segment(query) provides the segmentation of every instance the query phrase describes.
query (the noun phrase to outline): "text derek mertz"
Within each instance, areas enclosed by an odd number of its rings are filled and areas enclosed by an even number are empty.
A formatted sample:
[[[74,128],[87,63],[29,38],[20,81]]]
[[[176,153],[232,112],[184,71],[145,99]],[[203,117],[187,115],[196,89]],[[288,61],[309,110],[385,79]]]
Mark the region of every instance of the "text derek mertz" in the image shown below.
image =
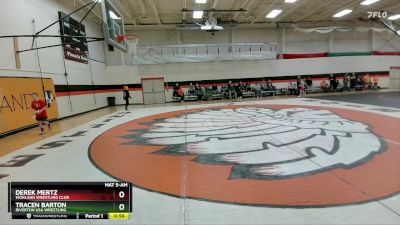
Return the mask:
[[[15,202],[15,212],[66,212],[67,210],[67,202]]]
[[[60,195],[58,194],[58,190],[15,190],[15,199],[18,200],[68,200],[70,196],[66,195]]]

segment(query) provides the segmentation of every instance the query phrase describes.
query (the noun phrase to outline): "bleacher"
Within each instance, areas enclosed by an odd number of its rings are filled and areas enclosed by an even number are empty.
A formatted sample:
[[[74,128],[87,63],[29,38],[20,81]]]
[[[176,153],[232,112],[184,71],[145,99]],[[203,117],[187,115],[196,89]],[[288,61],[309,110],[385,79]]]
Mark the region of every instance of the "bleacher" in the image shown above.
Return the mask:
[[[198,96],[196,95],[185,95],[184,97],[184,101],[197,101],[198,100]]]
[[[244,91],[246,92],[242,92],[243,98],[250,97],[255,97],[255,92],[251,91]]]
[[[215,93],[211,95],[211,100],[218,99],[222,99],[223,98],[223,94],[221,93]]]
[[[242,98],[254,98],[259,95],[261,95],[261,97],[265,97],[279,95],[285,95],[290,94],[287,88],[275,88],[275,86],[262,89],[260,92],[259,88],[257,92],[256,87],[252,86],[252,87],[247,89],[247,91],[242,91]],[[220,90],[213,90],[205,88],[202,92],[203,96],[204,96],[202,100],[210,101],[224,99],[230,99],[226,92],[227,88],[226,85],[218,88]],[[323,93],[324,90],[318,86],[310,87],[305,89],[307,94],[316,93]],[[184,97],[183,101],[195,101],[199,100],[197,94],[189,94],[187,93]],[[363,90],[364,87],[361,84],[357,83],[354,88],[354,90]],[[335,91],[336,92],[343,91],[343,86],[339,84]],[[174,102],[178,102],[182,100],[180,97],[174,97],[173,95],[172,100]]]
[[[275,96],[276,95],[276,91],[268,90],[270,91],[264,90],[260,92],[262,93],[261,94],[263,97],[268,96]]]
[[[319,87],[312,87],[310,88],[306,88],[306,93],[319,93],[324,91]]]

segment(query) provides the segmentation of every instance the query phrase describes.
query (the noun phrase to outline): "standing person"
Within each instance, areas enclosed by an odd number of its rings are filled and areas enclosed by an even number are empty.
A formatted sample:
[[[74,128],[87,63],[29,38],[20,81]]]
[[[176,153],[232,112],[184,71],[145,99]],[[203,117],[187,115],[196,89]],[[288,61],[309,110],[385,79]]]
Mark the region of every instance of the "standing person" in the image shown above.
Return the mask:
[[[331,75],[330,80],[330,84],[329,86],[330,92],[334,92],[335,91],[337,86],[336,79],[333,75]]]
[[[313,82],[310,76],[306,79],[305,83],[306,81],[307,88],[310,88],[310,90],[313,86]]]
[[[254,86],[254,88],[255,94],[258,99],[258,97],[260,98],[262,97],[261,90],[261,84],[258,82],[256,82]]]
[[[328,92],[329,86],[328,82],[324,79],[320,82],[320,87],[323,91],[324,92]]]
[[[366,74],[363,78],[363,85],[364,91],[367,91],[369,89],[370,85],[370,78],[369,74]]]
[[[31,108],[35,111],[35,117],[38,122],[39,128],[40,128],[40,132],[39,135],[45,134],[45,126],[47,125],[49,130],[51,129],[51,125],[49,121],[48,120],[46,107],[46,103],[43,100],[39,99],[39,97],[37,93],[33,93],[32,96],[33,100],[31,104]]]
[[[131,100],[131,97],[129,91],[128,86],[124,86],[123,97],[123,98],[125,101],[125,110],[128,110],[129,100],[130,98]]]
[[[305,88],[306,84],[303,78],[302,80],[301,78],[300,83],[299,90],[300,92],[298,97],[305,97],[306,95],[306,93]]]
[[[243,87],[242,89],[242,84],[240,81],[240,83],[234,86],[235,87],[235,91],[237,96],[237,101],[242,101],[243,91],[242,93]]]
[[[291,82],[289,82],[288,87],[289,95],[295,95],[296,90],[295,89],[295,85]]]
[[[355,90],[356,82],[357,82],[356,79],[354,72],[350,79],[350,90],[353,91]]]
[[[349,82],[349,79],[348,74],[345,74],[343,78],[343,91],[347,91],[351,90],[349,88],[349,84],[348,86]]]
[[[375,75],[373,79],[373,88],[376,89],[380,89],[380,87],[378,85],[379,79],[377,75]]]
[[[297,89],[295,90],[297,90],[296,95],[300,95],[300,91],[301,81],[301,76],[298,76],[297,79],[296,85]]]

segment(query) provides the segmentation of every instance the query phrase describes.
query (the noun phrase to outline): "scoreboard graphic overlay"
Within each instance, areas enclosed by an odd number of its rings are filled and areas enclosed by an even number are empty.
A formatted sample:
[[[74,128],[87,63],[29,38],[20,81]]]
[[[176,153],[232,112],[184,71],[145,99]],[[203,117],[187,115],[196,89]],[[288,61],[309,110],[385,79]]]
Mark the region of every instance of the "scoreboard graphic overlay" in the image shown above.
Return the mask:
[[[131,205],[131,184],[122,182],[51,182],[9,182],[9,201],[8,210],[11,214],[13,219],[118,219],[116,220],[128,219],[132,210]]]

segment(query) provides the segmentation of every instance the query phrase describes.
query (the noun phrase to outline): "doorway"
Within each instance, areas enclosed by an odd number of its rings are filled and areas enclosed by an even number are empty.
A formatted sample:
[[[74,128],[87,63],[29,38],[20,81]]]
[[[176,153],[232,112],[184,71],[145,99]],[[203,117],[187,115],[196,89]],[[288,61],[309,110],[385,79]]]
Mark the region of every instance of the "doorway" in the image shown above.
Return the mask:
[[[146,104],[162,104],[166,102],[164,86],[164,78],[142,78],[143,100],[145,105]]]

